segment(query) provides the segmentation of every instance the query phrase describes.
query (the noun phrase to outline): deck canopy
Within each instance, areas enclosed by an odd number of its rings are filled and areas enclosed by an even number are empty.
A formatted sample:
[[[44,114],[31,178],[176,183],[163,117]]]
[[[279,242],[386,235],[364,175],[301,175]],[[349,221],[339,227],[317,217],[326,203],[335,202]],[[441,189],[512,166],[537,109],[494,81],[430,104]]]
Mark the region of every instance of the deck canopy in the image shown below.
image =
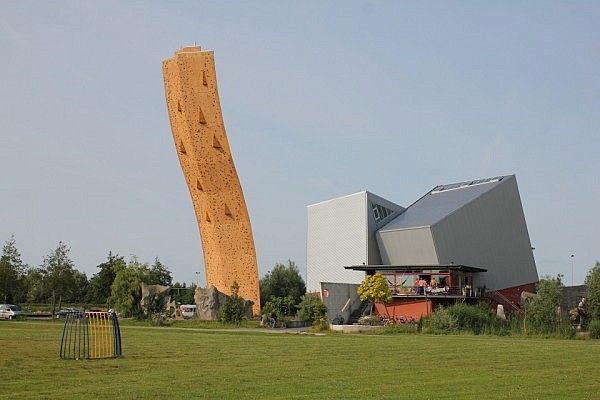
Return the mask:
[[[488,270],[483,268],[464,265],[452,264],[446,264],[444,265],[360,265],[346,266],[343,268],[350,270],[369,272],[382,271],[396,271],[400,272],[419,271],[453,271],[472,272],[476,273],[481,272],[485,272]]]

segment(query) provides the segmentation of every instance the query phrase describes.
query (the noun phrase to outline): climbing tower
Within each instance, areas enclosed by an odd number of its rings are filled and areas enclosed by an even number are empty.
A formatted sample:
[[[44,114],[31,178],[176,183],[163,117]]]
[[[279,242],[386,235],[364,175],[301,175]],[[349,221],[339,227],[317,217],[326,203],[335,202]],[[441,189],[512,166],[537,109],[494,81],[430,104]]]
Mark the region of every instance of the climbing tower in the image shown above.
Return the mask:
[[[250,221],[242,190],[234,164],[225,129],[218,94],[213,51],[201,51],[200,47],[192,46],[177,50],[174,56],[162,62],[167,106],[174,141],[180,163],[192,200],[201,236],[207,285],[212,285],[222,292],[228,294],[233,283],[239,283],[239,296],[254,303],[253,312],[258,315],[260,308],[259,283],[255,249]]]

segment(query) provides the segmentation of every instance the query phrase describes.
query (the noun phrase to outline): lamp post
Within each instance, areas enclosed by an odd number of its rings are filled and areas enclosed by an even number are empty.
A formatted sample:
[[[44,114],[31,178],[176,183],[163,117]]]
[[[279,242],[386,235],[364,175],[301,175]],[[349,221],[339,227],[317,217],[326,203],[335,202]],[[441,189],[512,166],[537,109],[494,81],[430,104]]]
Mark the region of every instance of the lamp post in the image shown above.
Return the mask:
[[[574,286],[574,254],[572,254],[570,255],[571,261],[571,274],[572,286]]]

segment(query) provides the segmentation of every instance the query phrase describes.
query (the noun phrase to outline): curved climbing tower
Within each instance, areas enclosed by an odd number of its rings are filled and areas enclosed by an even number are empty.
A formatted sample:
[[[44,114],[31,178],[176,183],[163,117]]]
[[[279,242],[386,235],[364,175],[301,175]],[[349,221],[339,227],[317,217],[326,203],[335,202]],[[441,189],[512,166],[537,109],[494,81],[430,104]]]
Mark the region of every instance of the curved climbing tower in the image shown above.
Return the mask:
[[[234,281],[240,285],[239,294],[243,299],[254,301],[253,312],[258,315],[260,308],[259,285],[256,255],[250,222],[242,190],[234,164],[224,126],[218,93],[213,51],[201,51],[200,47],[192,46],[176,51],[174,57],[163,61],[163,71],[166,99],[172,132],[178,156],[191,196],[199,227],[203,250],[207,285],[214,285],[219,291],[228,294]]]

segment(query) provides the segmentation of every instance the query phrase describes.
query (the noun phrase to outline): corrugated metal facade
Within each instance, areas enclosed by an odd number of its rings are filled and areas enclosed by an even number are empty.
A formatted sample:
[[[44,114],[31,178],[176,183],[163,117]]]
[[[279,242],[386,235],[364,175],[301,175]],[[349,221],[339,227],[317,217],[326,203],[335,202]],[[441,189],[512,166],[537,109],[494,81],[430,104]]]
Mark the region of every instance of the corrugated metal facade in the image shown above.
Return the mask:
[[[343,266],[380,263],[381,259],[375,237],[376,230],[397,216],[404,208],[371,193],[365,191],[307,206],[308,219],[307,234],[307,291],[320,291],[320,282],[360,283],[364,278],[364,273],[345,270]],[[372,210],[372,204],[377,204],[394,212],[377,222],[374,217]]]
[[[381,232],[377,232],[377,236],[383,265],[435,265],[439,264],[435,246],[430,226],[420,228]]]
[[[381,264],[382,262],[382,258],[376,236],[377,230],[384,226],[392,220],[394,219],[406,209],[383,198],[368,192],[367,193],[367,198],[368,234],[368,265]],[[373,206],[374,204],[382,206],[394,212],[390,215],[377,221],[373,212]]]
[[[538,276],[515,177],[510,175],[499,184],[439,222],[432,227],[433,234],[440,263],[445,264],[453,263],[475,266],[487,269],[478,279],[479,285],[485,285],[490,291],[537,282]]]
[[[366,191],[308,206],[307,247],[307,291],[321,291],[320,282],[360,283],[364,276],[362,272],[344,270],[343,265],[357,265],[368,262],[367,257],[367,242],[366,227],[367,223],[366,204]]]

